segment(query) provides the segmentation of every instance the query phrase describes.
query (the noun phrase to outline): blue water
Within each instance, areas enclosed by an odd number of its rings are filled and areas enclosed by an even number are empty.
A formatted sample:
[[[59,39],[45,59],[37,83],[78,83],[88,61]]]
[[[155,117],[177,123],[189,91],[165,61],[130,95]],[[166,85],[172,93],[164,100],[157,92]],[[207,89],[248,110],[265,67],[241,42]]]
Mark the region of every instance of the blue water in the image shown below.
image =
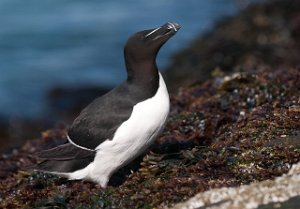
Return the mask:
[[[0,0],[0,115],[12,116],[33,117],[44,115],[46,110],[45,93],[52,87],[59,85],[68,87],[97,85],[102,86],[114,86],[126,78],[123,62],[123,46],[129,36],[139,30],[151,28],[161,25],[168,21],[178,21],[183,27],[176,36],[163,47],[158,58],[158,64],[162,69],[167,65],[172,54],[182,48],[187,47],[191,40],[199,34],[211,28],[216,20],[235,13],[247,4],[249,0],[240,1],[236,0],[183,0],[113,0],[109,1],[99,0],[80,1],[76,0]]]

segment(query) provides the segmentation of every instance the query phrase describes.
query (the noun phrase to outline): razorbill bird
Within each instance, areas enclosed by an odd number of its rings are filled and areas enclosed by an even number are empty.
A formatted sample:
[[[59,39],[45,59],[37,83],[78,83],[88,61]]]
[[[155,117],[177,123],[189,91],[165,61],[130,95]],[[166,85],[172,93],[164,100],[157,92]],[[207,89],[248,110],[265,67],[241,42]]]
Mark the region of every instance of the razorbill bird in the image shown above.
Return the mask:
[[[126,80],[118,86],[106,94],[96,99],[86,107],[82,111],[69,128],[67,136],[69,143],[64,144],[54,148],[37,153],[37,157],[44,159],[37,165],[35,170],[42,171],[66,177],[71,180],[80,179],[85,179],[90,180],[99,184],[105,189],[112,174],[141,154],[156,138],[164,126],[169,112],[169,95],[163,78],[159,72],[156,63],[156,57],[162,45],[180,29],[180,24],[173,22],[169,22],[155,29],[141,31],[135,34],[128,39],[124,49],[125,62],[128,76]]]

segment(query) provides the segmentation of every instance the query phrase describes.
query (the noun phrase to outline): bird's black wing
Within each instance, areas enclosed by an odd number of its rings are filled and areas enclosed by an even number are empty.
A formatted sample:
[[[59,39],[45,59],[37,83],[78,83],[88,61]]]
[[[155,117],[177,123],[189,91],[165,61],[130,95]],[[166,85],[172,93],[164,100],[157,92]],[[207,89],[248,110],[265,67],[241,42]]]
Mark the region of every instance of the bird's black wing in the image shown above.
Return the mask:
[[[114,134],[117,129],[124,121],[128,120],[133,110],[133,106],[140,102],[153,96],[156,92],[158,88],[158,83],[150,85],[150,87],[143,89],[145,87],[136,85],[131,85],[125,82],[121,85],[103,96],[96,99],[84,109],[82,111],[78,117],[74,121],[68,131],[68,134],[71,140],[76,144],[83,147],[94,150],[97,146],[106,140],[111,140]]]
[[[82,169],[91,163],[94,159],[96,152],[85,150],[77,147],[69,143],[67,143],[51,149],[42,151],[35,154],[37,157],[42,159],[43,161],[31,168],[30,169],[38,170],[42,171],[59,172],[72,172],[77,170]]]
[[[79,148],[75,146],[70,143],[68,143],[50,149],[35,153],[35,157],[36,156],[39,158],[50,160],[64,161],[65,160],[79,159],[93,157],[95,156],[95,152]]]

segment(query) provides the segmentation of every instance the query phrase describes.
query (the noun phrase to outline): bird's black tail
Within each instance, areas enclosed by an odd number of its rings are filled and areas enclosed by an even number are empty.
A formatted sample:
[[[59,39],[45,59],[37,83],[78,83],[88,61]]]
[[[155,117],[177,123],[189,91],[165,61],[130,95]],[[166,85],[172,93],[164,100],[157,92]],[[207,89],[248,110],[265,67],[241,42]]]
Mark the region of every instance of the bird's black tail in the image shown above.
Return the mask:
[[[84,168],[91,163],[94,159],[96,152],[92,151],[85,150],[77,147],[69,143],[51,149],[42,151],[35,154],[38,158],[40,158],[42,161],[30,169],[49,172],[53,172],[64,173],[73,172]]]

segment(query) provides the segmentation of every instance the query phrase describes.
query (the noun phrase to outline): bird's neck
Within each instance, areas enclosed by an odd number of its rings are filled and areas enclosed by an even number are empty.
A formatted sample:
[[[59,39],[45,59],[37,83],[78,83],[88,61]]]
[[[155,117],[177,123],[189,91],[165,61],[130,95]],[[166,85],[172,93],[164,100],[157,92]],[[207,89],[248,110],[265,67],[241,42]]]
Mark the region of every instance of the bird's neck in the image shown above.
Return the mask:
[[[149,85],[151,83],[159,79],[159,74],[157,66],[155,60],[150,60],[148,61],[147,61],[131,63],[126,62],[126,66],[128,75],[127,81],[132,82],[139,84]]]

